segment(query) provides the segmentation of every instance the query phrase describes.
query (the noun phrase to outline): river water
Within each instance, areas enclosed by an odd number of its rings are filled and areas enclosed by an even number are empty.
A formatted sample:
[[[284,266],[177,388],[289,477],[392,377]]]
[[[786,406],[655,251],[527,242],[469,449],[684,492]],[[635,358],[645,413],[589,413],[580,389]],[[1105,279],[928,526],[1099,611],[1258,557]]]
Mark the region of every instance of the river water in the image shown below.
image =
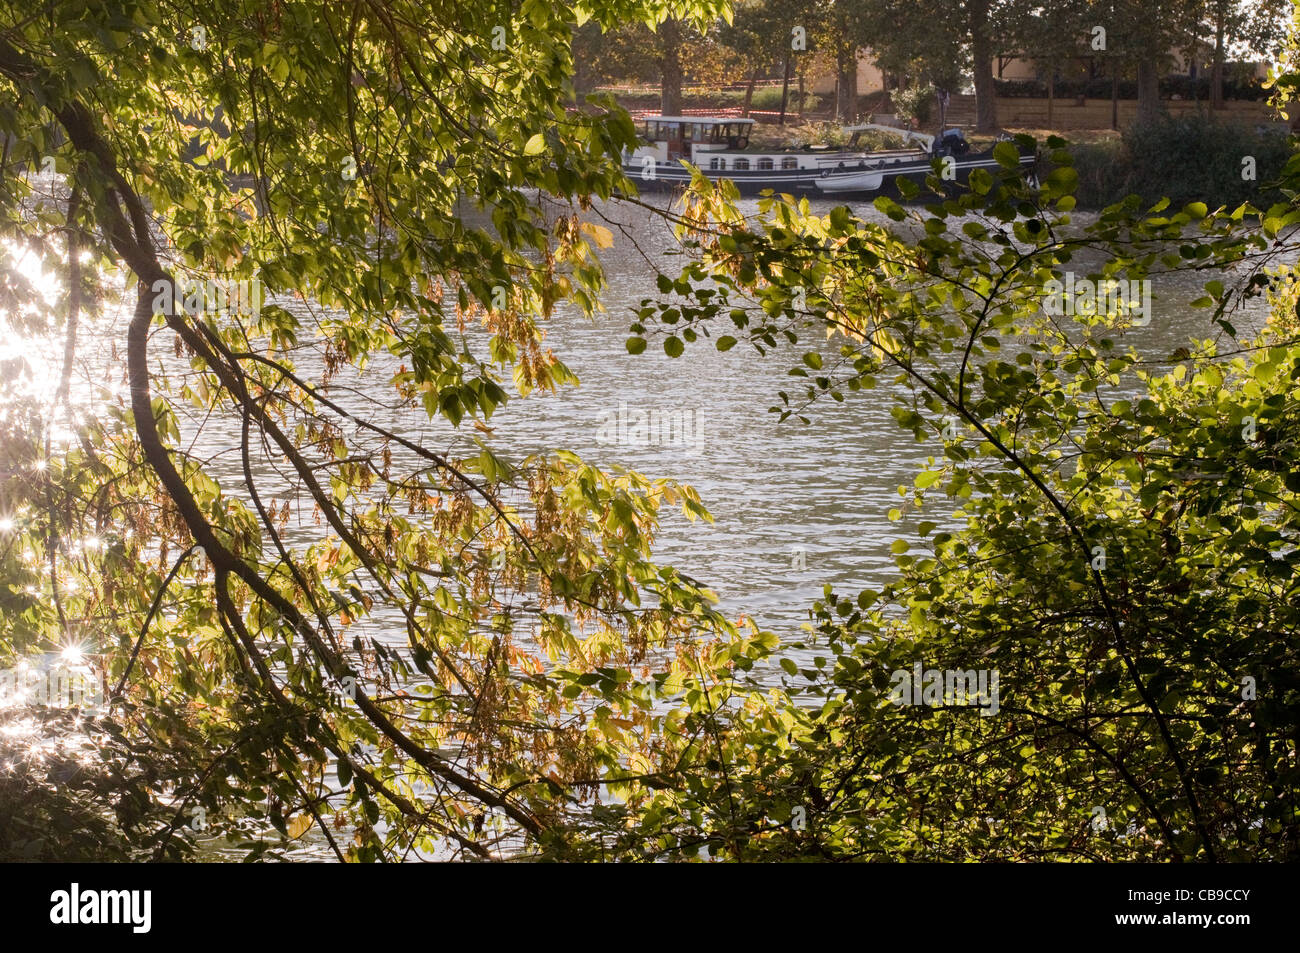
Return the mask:
[[[653,337],[645,354],[630,356],[625,347],[633,307],[656,294],[655,268],[675,275],[682,261],[670,227],[653,210],[609,202],[595,212],[614,232],[615,246],[600,253],[607,273],[606,313],[590,320],[561,303],[546,327],[546,344],[578,376],[581,384],[510,400],[491,417],[490,448],[507,461],[554,449],[568,449],[601,466],[621,465],[651,477],[669,477],[694,486],[716,522],[688,521],[677,511],[665,511],[656,557],[709,585],[732,615],[746,614],[780,635],[794,634],[827,583],[847,592],[887,582],[892,569],[889,545],[910,528],[886,516],[938,445],[914,440],[889,414],[902,389],[883,376],[876,390],[847,394],[842,404],[825,398],[810,409],[811,426],[769,412],[780,390],[799,394],[806,380],[786,375],[803,352],[824,345],[824,333],[810,327],[800,343],[760,355],[743,342],[724,354],[703,338],[672,360]],[[1146,358],[1162,359],[1193,338],[1214,336],[1208,311],[1186,307],[1210,276],[1187,273],[1155,278],[1153,319],[1124,337]],[[125,398],[120,361],[133,292],[84,323],[73,390],[85,410],[107,391]],[[181,407],[182,446],[202,459],[229,492],[243,495],[238,423]],[[438,451],[474,453],[468,421],[458,433],[441,419],[430,421],[421,409],[388,410],[337,390],[338,401]],[[53,328],[48,335],[0,342],[0,357],[25,352],[37,368],[29,387],[50,390],[62,356],[61,332]],[[400,359],[378,355],[361,376],[342,374],[339,381],[388,398]],[[187,366],[171,354],[169,334],[155,335],[154,353],[176,385]],[[286,537],[300,543],[319,536],[306,505]],[[1263,320],[1263,302],[1231,318],[1243,334]],[[659,422],[666,416],[673,423],[671,437],[660,429],[638,440],[637,419]],[[309,354],[295,357],[300,373],[311,379],[321,367]],[[284,485],[265,464],[257,466],[267,494]],[[306,304],[288,299],[277,303],[300,312],[309,327],[314,320]],[[885,221],[870,205],[854,204],[854,211],[868,221]],[[833,205],[812,206],[823,215]],[[756,212],[752,199],[741,209]]]
[[[646,297],[656,297],[655,267],[674,275],[682,262],[670,228],[651,211],[619,204],[601,209],[615,233],[615,246],[601,254],[607,271],[606,314],[591,321],[561,306],[546,329],[546,343],[580,379],[581,385],[509,402],[491,418],[493,451],[509,459],[555,448],[567,448],[602,466],[618,464],[652,477],[670,477],[695,486],[716,522],[689,522],[676,511],[666,514],[657,557],[711,586],[732,615],[747,614],[782,636],[795,633],[827,583],[847,592],[883,584],[892,574],[891,543],[910,528],[887,517],[936,446],[900,429],[889,410],[904,391],[883,375],[877,390],[847,394],[842,404],[827,398],[812,406],[808,427],[792,418],[782,423],[768,408],[779,403],[777,391],[801,392],[806,379],[787,376],[804,351],[824,346],[824,332],[811,327],[798,344],[760,355],[743,342],[723,354],[707,338],[687,345],[683,357],[669,359],[654,337],[643,355],[628,355],[625,346],[632,310]],[[1163,359],[1191,339],[1215,336],[1207,310],[1187,308],[1210,275],[1183,274],[1154,278],[1153,318],[1147,326],[1129,331],[1124,340],[1149,359]],[[400,422],[409,430],[426,434],[434,445],[456,446],[446,427],[417,413]],[[639,419],[687,424],[669,439],[636,440]],[[1242,334],[1263,320],[1262,304],[1232,318]],[[854,211],[869,221],[886,221],[870,205],[854,205]],[[610,436],[620,418],[625,422],[621,442],[609,443]],[[380,361],[373,372],[381,381],[395,368]],[[1092,267],[1081,259],[1075,265],[1081,275]],[[833,203],[813,208],[824,215]],[[756,212],[756,201],[741,206]]]

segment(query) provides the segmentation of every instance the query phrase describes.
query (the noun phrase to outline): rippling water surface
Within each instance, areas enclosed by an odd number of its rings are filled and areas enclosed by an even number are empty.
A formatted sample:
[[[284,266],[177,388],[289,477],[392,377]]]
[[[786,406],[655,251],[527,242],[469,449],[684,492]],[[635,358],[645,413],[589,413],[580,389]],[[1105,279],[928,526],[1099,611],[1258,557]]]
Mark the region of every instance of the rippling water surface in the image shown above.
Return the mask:
[[[822,333],[811,327],[799,344],[760,356],[743,342],[724,354],[703,338],[675,360],[666,356],[654,338],[644,355],[632,356],[625,350],[631,307],[656,294],[655,267],[674,274],[682,261],[668,225],[648,209],[608,204],[597,211],[615,233],[615,246],[601,254],[607,271],[606,313],[592,321],[561,305],[546,327],[546,344],[580,377],[581,385],[510,401],[491,418],[490,446],[507,460],[546,450],[569,449],[602,466],[620,464],[651,477],[672,477],[696,487],[716,523],[688,522],[677,512],[667,515],[657,549],[659,561],[675,565],[715,589],[728,611],[752,615],[763,625],[785,635],[795,631],[826,583],[847,591],[883,584],[891,572],[890,543],[909,529],[886,516],[937,446],[898,429],[889,409],[902,390],[882,374],[879,388],[812,406],[810,427],[768,411],[782,389],[798,394],[806,381],[786,375],[802,353],[823,343]],[[1209,275],[1157,278],[1153,321],[1126,337],[1143,355],[1161,359],[1193,337],[1211,336],[1208,312],[1186,307]],[[235,493],[243,483],[237,422],[213,420],[191,410],[181,426],[185,444]],[[79,348],[79,380],[104,381],[125,394],[111,346],[124,340],[129,308],[124,304],[87,323]],[[460,434],[416,409],[391,412],[365,409],[376,421],[439,450],[467,449],[468,422]],[[689,423],[689,440],[610,443],[601,430],[621,415],[634,426],[638,415],[672,414]],[[387,400],[399,361],[381,354],[354,384]],[[61,356],[61,341],[53,335],[32,344],[53,365]],[[163,344],[165,333],[155,337],[155,353],[173,374],[184,369]],[[303,542],[318,532],[305,512],[290,535]],[[1263,316],[1259,308],[1233,319],[1243,332]],[[366,403],[337,390],[339,402],[362,411]],[[870,220],[883,220],[870,205],[855,205],[855,212]],[[298,369],[311,378],[320,369],[301,357]],[[269,492],[276,482],[270,470],[258,465]],[[91,386],[80,384],[81,401],[91,401]],[[282,304],[305,312],[299,301]],[[24,347],[8,340],[8,351]]]

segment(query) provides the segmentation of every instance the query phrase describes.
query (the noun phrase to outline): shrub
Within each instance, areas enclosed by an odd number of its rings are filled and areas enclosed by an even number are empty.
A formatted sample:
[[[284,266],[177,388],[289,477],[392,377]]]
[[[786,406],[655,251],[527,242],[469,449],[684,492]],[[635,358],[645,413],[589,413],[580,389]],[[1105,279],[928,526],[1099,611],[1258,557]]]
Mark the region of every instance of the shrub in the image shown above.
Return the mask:
[[[1111,81],[1109,77],[1091,79],[1060,79],[1055,83],[1053,93],[1055,98],[1065,99],[1076,98],[1081,95],[1090,98],[1111,98]],[[998,96],[1010,98],[1047,98],[1047,84],[1045,79],[1027,79],[1023,80],[995,80],[995,88]],[[1137,93],[1135,81],[1122,79],[1119,84],[1119,95],[1121,99],[1135,99]]]
[[[773,86],[756,89],[751,104],[751,109],[762,110],[779,110],[781,105],[782,91],[780,87]],[[820,98],[810,92],[806,92],[804,96],[804,111],[814,111],[820,107]],[[798,111],[798,90],[792,86],[789,91],[787,111],[792,113]]]
[[[1160,80],[1160,94],[1163,99],[1177,96],[1181,99],[1209,101],[1210,95],[1210,77],[1204,74],[1194,78],[1184,75],[1169,75]],[[1054,85],[1054,97],[1067,99],[1082,96],[1097,99],[1110,99],[1112,92],[1110,76],[1080,79],[1060,79]],[[1252,76],[1230,69],[1226,72],[1223,86],[1225,99],[1258,101],[1267,97],[1268,91]],[[995,80],[995,88],[998,96],[1008,98],[1047,98],[1047,83],[1044,79]],[[1119,83],[1119,98],[1128,100],[1137,99],[1136,81],[1122,78]]]
[[[1070,149],[1078,179],[1076,198],[1082,208],[1101,208],[1120,200],[1127,194],[1124,184],[1127,178],[1126,166],[1123,157],[1123,145],[1117,138],[1090,143],[1073,144]]]
[[[996,95],[1003,98],[1031,98],[1044,97],[1046,93],[1046,84],[1038,80],[995,80],[995,87]]]
[[[928,122],[935,105],[936,90],[933,86],[917,84],[906,89],[894,92],[892,97],[896,115],[905,119],[915,119],[921,126]]]
[[[1260,134],[1236,124],[1227,123],[1202,113],[1175,117],[1167,115],[1147,124],[1130,126],[1121,139],[1070,146],[1079,182],[1076,197],[1081,207],[1102,208],[1134,193],[1151,203],[1166,195],[1176,207],[1191,201],[1202,201],[1213,207],[1224,205],[1234,207],[1244,201],[1266,206],[1282,197],[1267,185],[1279,176],[1290,152],[1288,137],[1274,133]],[[1255,159],[1255,180],[1242,180],[1242,159],[1248,155]]]
[[[1273,133],[1263,134],[1198,113],[1182,116],[1165,116],[1146,124],[1133,126],[1124,132],[1124,160],[1128,170],[1126,189],[1151,201],[1167,195],[1176,204],[1202,200],[1212,207],[1223,204],[1233,207],[1247,200],[1257,205],[1270,204],[1281,195],[1264,187],[1279,176],[1290,152],[1288,137]],[[1242,180],[1243,160],[1247,155],[1255,159],[1255,180]]]

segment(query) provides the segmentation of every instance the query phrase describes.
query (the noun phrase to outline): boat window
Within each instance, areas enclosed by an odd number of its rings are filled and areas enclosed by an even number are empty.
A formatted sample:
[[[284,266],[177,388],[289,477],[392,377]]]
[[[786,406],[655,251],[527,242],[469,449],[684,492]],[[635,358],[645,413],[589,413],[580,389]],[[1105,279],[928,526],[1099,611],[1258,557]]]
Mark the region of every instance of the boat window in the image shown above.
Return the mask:
[[[758,170],[770,170],[774,168],[774,163],[772,158],[768,157],[763,157],[758,159],[757,166]]]
[[[709,166],[710,170],[717,170],[725,168],[725,160],[715,156],[710,158]]]
[[[783,157],[781,168],[784,169],[795,169],[798,165],[798,161],[796,157],[791,156]]]
[[[748,171],[750,163],[748,159],[744,158],[736,158],[733,163],[733,169],[740,171]]]

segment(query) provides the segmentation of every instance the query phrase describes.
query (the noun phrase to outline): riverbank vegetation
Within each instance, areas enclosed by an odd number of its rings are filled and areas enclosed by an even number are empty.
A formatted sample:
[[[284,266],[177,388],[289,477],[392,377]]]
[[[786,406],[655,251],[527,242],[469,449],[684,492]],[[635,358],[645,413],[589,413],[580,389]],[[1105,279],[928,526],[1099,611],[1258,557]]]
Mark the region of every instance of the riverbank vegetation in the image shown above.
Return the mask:
[[[1281,860],[1300,854],[1296,563],[1300,557],[1300,347],[1292,273],[1300,161],[1279,143],[1276,202],[1263,181],[1235,207],[1125,199],[1088,221],[1075,219],[1080,173],[1063,141],[1046,141],[1041,183],[1025,183],[1010,143],[964,193],[918,193],[908,209],[881,199],[876,217],[771,198],[746,217],[729,186],[697,181],[684,203],[663,209],[686,251],[635,314],[627,349],[666,363],[691,348],[752,348],[789,357],[791,386],[770,398],[778,417],[815,427],[824,401],[879,400],[894,377],[909,389],[892,410],[899,426],[933,447],[932,463],[900,492],[897,517],[920,517],[919,536],[894,542],[895,580],[875,591],[825,591],[794,641],[721,611],[709,585],[655,559],[654,540],[669,509],[707,521],[706,500],[670,478],[596,467],[565,449],[511,461],[494,451],[490,419],[504,404],[577,382],[543,337],[561,302],[575,316],[599,310],[604,202],[636,200],[617,158],[635,139],[630,117],[606,96],[574,105],[573,30],[682,22],[703,28],[731,15],[721,0],[428,5],[392,0],[343,7],[310,3],[55,3],[39,11],[0,3],[0,313],[5,323],[0,442],[0,857],[42,860],[321,856],[358,861],[420,859]],[[1191,275],[1203,287],[1204,337],[1169,355],[1138,355],[1128,335],[1159,316],[1161,282]],[[217,277],[261,289],[238,305],[188,301],[176,289]],[[1238,333],[1236,309],[1263,296],[1272,316],[1262,329]],[[101,349],[112,376],[73,386],[87,349]],[[1059,298],[1065,280],[1073,290],[1114,279],[1124,293]],[[437,445],[395,422],[402,413],[436,423]],[[1241,171],[1224,157],[1206,176]]]
[[[1179,205],[1195,201],[1215,207],[1235,207],[1247,201],[1268,205],[1283,198],[1278,188],[1284,168],[1293,151],[1290,136],[1277,130],[1256,130],[1224,122],[1209,114],[1193,114],[1176,117],[1165,115],[1148,123],[1131,125],[1121,136],[1070,146],[1079,183],[1076,195],[1080,208],[1100,210],[1134,193],[1151,205],[1164,196]]]

